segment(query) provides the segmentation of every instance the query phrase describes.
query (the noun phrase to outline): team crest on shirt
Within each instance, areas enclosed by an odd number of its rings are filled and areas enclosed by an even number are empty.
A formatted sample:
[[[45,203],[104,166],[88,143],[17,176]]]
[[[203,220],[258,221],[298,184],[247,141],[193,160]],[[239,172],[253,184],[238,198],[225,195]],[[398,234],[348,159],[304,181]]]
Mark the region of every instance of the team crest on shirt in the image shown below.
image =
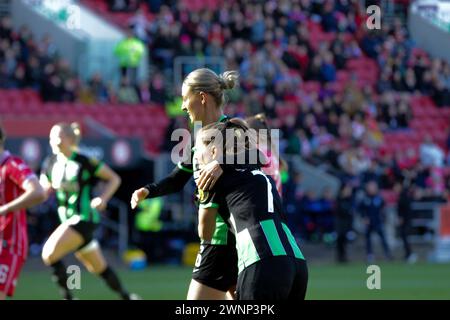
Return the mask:
[[[198,198],[200,203],[201,203],[205,202],[208,198],[209,197],[209,193],[210,192],[204,191],[201,189],[199,189],[198,192]]]

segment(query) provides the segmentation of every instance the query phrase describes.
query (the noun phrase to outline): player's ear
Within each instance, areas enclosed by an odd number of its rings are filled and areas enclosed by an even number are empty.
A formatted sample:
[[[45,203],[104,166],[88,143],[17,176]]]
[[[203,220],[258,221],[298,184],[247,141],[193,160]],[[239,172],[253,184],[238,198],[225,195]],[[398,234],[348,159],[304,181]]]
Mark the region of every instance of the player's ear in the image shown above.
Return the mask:
[[[207,100],[207,96],[205,92],[201,91],[199,93],[201,98],[201,102],[203,106],[206,106]]]
[[[216,159],[218,151],[216,147],[217,146],[212,146],[211,149],[211,157],[212,159]]]

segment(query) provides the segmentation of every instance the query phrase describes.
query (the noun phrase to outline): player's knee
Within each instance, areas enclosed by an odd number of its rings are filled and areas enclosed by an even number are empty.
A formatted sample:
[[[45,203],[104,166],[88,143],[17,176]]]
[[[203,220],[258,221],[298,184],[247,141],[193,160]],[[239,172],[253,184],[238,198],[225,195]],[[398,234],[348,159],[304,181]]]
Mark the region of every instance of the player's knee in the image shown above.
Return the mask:
[[[90,264],[84,263],[85,268],[86,266],[87,271],[91,273],[91,274],[98,275],[101,273],[98,268],[95,267]]]
[[[98,263],[100,264],[92,265],[88,269],[89,272],[96,275],[101,275],[107,268],[107,264],[102,263]]]
[[[45,244],[47,245],[44,245],[41,255],[42,261],[43,261],[45,265],[50,266],[54,261],[55,256],[54,253],[54,249],[52,246]]]

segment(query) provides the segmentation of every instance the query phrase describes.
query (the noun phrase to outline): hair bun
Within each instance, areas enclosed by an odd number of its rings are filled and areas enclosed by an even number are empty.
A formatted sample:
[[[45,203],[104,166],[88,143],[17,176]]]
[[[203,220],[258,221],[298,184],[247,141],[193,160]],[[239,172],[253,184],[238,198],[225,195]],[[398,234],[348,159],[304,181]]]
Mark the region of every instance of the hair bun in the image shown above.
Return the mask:
[[[76,136],[80,136],[81,134],[81,127],[79,123],[78,122],[74,122],[70,124],[70,126],[72,130],[75,135]]]
[[[219,81],[221,89],[225,90],[229,90],[232,89],[237,86],[239,75],[240,74],[236,71],[227,71],[219,75]]]

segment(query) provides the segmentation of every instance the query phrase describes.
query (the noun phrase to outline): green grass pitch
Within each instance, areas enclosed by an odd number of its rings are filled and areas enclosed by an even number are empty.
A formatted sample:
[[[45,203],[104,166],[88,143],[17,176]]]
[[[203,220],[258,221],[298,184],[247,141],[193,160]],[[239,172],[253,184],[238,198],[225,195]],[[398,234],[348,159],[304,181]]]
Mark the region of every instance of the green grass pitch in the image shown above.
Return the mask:
[[[367,280],[366,265],[358,263],[343,266],[330,264],[326,265],[309,265],[309,281],[307,299],[311,300],[320,299],[443,299],[450,300],[450,265],[421,263],[414,265],[408,265],[400,263],[390,263],[380,264],[381,272],[381,290],[369,290],[366,285]],[[150,266],[144,270],[133,271],[123,268],[118,270],[119,275],[129,290],[138,294],[144,299],[152,299],[161,300],[170,299],[181,300],[185,298],[191,275],[191,268],[187,267],[165,266]],[[14,299],[59,299],[57,288],[50,280],[50,274],[49,270],[33,271],[26,267],[21,276]],[[102,281],[81,268],[81,290],[74,290],[75,296],[81,300],[100,299],[116,299]]]

